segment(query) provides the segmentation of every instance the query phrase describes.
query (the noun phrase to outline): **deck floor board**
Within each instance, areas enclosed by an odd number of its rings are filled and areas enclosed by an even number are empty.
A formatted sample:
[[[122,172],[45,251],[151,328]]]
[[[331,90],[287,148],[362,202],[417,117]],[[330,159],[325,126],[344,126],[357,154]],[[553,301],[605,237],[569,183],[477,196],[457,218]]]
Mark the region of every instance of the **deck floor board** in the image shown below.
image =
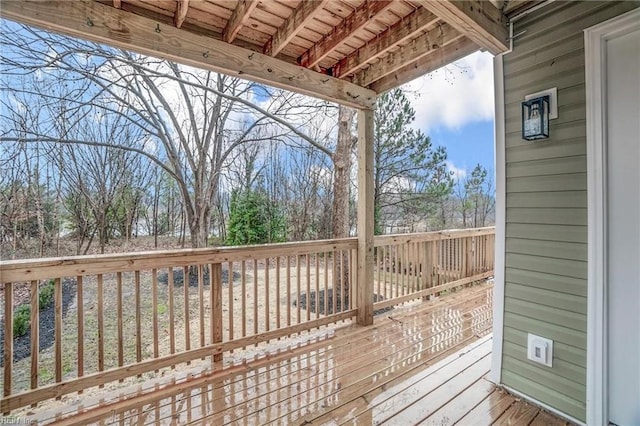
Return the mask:
[[[436,299],[407,305],[377,316],[372,327],[362,327],[347,324],[332,330],[319,330],[304,344],[290,347],[257,359],[249,359],[243,364],[217,366],[215,371],[194,370],[192,378],[182,372],[180,378],[147,384],[143,393],[140,386],[118,391],[111,400],[106,395],[103,402],[63,408],[49,419],[57,418],[61,424],[215,424],[295,424],[480,425],[501,424],[562,425],[563,421],[498,389],[486,378],[491,362],[491,319],[492,285],[485,284],[454,292]]]

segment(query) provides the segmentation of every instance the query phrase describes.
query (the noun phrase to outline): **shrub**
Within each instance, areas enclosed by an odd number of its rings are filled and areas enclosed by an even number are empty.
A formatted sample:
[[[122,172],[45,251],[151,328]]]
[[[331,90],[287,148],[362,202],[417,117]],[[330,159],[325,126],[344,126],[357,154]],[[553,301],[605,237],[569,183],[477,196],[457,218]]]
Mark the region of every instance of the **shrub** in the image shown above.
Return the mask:
[[[42,310],[49,306],[53,301],[55,286],[55,280],[49,280],[48,282],[40,287],[39,294],[39,306],[40,310]]]
[[[30,307],[27,303],[22,305],[18,306],[14,314],[13,325],[13,331],[14,337],[18,337],[22,336],[26,334],[30,324],[30,318],[31,316]]]

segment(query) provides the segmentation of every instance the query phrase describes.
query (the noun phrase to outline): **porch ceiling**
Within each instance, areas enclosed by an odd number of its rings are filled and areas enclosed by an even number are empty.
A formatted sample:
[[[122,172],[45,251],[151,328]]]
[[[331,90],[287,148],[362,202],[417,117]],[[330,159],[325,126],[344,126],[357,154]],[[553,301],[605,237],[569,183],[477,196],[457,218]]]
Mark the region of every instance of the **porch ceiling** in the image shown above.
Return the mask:
[[[6,18],[58,32],[233,75],[361,108],[372,108],[376,94],[398,86],[481,48],[496,54],[507,50],[507,15],[540,2],[523,0],[464,1],[436,0],[108,0],[58,1],[5,0],[0,5],[0,13]]]

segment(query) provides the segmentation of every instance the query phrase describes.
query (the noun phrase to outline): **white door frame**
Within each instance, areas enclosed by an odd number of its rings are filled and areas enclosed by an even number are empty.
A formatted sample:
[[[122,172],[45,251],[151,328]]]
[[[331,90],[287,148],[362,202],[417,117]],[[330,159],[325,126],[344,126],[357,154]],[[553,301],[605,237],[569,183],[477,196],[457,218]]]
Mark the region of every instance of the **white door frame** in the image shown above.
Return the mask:
[[[588,308],[587,331],[587,393],[586,397],[587,425],[605,425],[609,423],[608,400],[608,371],[607,290],[606,285],[608,272],[607,265],[607,173],[606,48],[606,41],[629,33],[640,28],[640,7],[629,12],[584,30],[585,51],[586,103],[588,206]]]

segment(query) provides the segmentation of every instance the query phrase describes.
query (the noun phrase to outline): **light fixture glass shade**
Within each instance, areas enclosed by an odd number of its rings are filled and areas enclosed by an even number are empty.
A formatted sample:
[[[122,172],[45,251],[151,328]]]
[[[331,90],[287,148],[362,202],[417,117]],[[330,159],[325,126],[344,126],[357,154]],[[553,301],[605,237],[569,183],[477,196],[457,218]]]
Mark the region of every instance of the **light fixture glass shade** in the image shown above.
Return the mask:
[[[532,140],[545,139],[549,137],[549,95],[523,101],[522,103],[522,138],[526,140]]]

